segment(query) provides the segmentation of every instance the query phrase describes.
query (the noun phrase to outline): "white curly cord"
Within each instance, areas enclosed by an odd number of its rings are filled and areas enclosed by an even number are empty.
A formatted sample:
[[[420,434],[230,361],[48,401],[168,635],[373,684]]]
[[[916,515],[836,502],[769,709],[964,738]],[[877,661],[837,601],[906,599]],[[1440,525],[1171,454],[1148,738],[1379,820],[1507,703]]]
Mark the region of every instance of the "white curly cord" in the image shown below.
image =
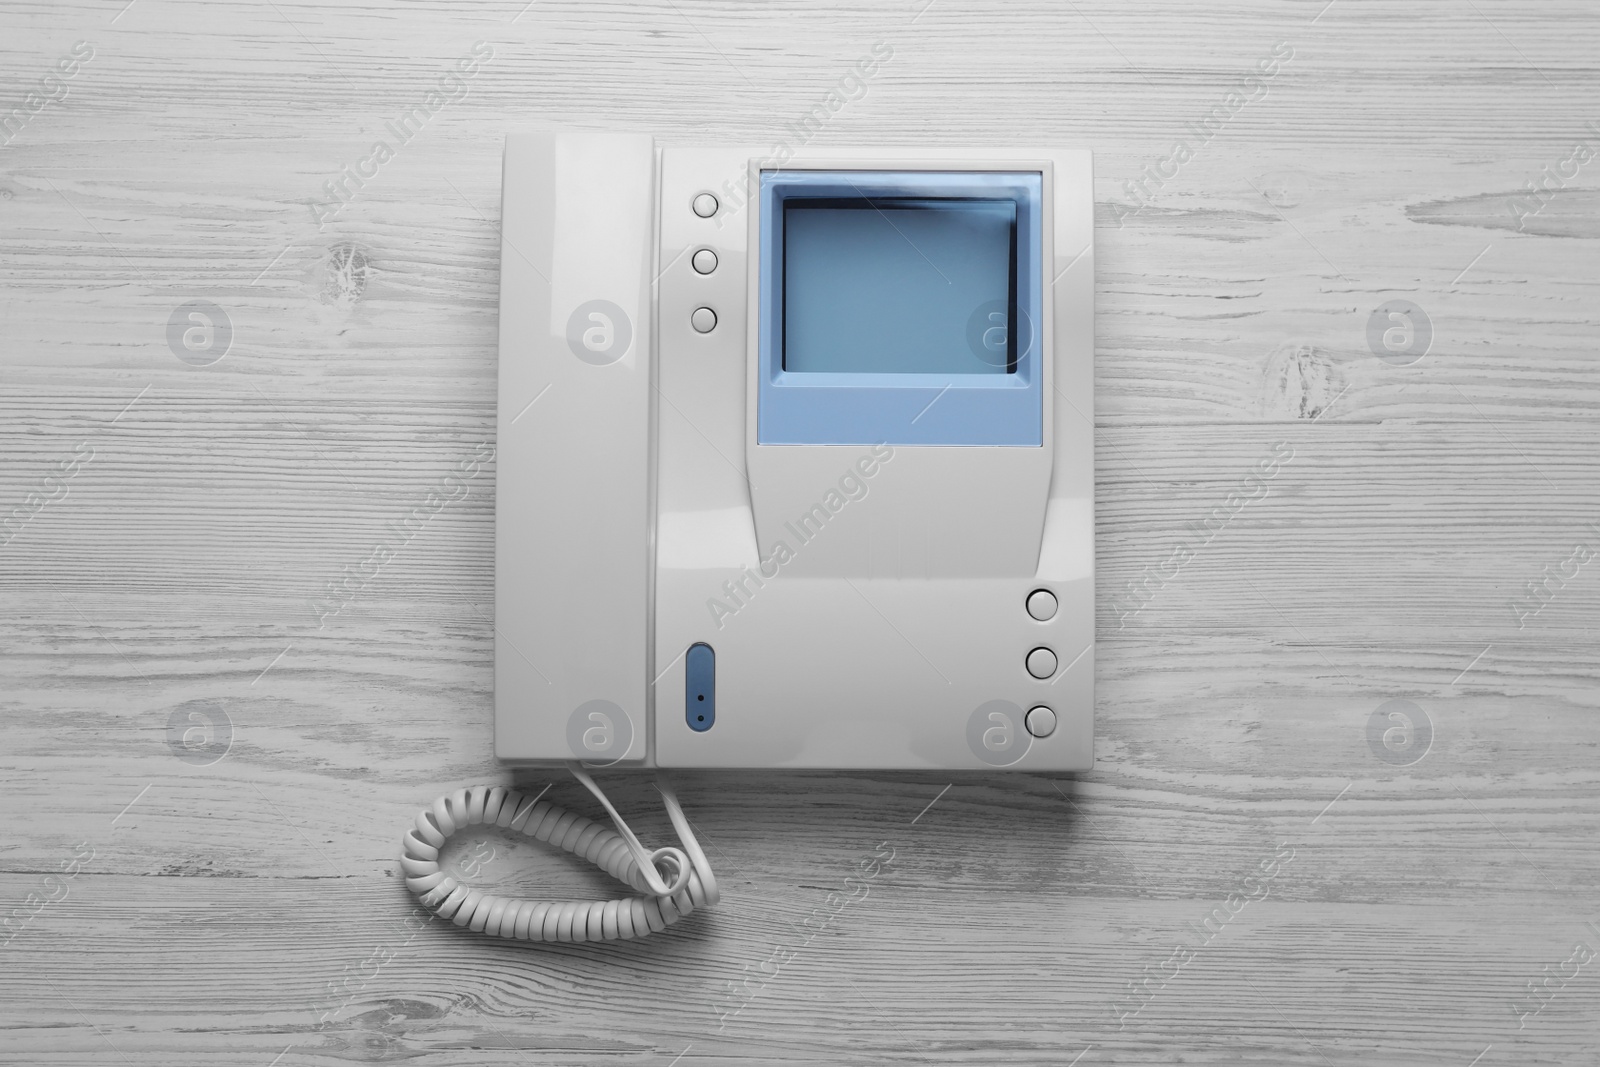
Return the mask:
[[[647,851],[585,770],[574,762],[568,770],[598,798],[616,825],[615,831],[554,805],[501,786],[476,786],[441,797],[418,815],[414,827],[406,832],[401,863],[407,886],[435,914],[476,931],[500,937],[534,941],[583,941],[638,937],[662,930],[699,907],[716,903],[720,897],[715,878],[670,786],[658,775],[657,786],[684,850],[670,847]],[[463,827],[490,823],[558,846],[589,861],[636,890],[639,895],[604,901],[544,902],[499,896],[466,886],[439,866],[439,854],[447,839]],[[671,881],[664,880],[657,864],[670,866]]]

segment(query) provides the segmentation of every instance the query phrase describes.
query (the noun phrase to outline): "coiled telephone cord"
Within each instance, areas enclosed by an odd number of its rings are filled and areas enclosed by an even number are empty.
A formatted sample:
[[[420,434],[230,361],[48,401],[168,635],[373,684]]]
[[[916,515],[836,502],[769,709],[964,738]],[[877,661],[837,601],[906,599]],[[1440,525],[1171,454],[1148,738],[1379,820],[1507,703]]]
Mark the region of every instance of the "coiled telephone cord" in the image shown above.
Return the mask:
[[[569,772],[600,800],[614,823],[615,830],[535,797],[501,786],[476,786],[445,795],[418,814],[414,827],[406,832],[401,863],[407,886],[435,915],[472,930],[504,938],[532,941],[587,941],[640,937],[657,932],[720,898],[715,878],[671,788],[659,774],[656,783],[682,847],[646,850],[589,774],[578,763],[568,763]],[[471,888],[441,868],[438,859],[445,842],[459,830],[478,823],[509,829],[557,846],[592,863],[637,891],[635,895],[605,901],[538,901],[502,896]]]

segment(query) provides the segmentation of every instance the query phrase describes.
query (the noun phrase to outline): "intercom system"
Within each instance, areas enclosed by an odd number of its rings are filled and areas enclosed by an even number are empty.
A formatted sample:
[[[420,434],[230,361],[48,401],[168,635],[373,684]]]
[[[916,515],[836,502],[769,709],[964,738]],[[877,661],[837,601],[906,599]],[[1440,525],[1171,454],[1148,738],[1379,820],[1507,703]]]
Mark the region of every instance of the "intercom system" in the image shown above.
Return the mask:
[[[582,767],[1087,770],[1092,764],[1094,690],[1093,219],[1091,156],[1086,150],[686,147],[634,135],[553,130],[509,135],[503,173],[496,508],[495,750],[510,765],[565,762],[614,817],[617,833],[505,788],[464,790],[435,802],[406,837],[407,884],[441,915],[496,935],[536,940],[636,936],[716,899],[715,881],[667,786],[661,788],[685,849],[643,850]],[[437,862],[445,838],[472,822],[497,822],[584,855],[641,892],[623,901],[554,905],[496,898],[458,884]]]
[[[496,538],[496,755],[513,763],[565,760],[675,767],[1084,770],[1091,765],[1093,698],[1092,164],[1087,150],[824,149],[776,161],[755,147],[673,147],[642,136],[560,131],[510,135],[504,157]]]

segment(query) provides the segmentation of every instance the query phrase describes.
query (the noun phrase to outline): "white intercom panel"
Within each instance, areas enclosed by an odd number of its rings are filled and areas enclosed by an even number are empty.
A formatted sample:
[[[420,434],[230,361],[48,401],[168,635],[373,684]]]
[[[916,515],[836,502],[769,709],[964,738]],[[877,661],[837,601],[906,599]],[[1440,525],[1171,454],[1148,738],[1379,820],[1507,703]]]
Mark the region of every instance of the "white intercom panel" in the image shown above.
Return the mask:
[[[496,539],[496,753],[509,763],[564,761],[670,767],[1089,769],[1094,711],[1093,274],[1091,155],[1085,150],[826,149],[772,154],[752,146],[679,147],[636,136],[559,130],[508,136],[504,160]]]

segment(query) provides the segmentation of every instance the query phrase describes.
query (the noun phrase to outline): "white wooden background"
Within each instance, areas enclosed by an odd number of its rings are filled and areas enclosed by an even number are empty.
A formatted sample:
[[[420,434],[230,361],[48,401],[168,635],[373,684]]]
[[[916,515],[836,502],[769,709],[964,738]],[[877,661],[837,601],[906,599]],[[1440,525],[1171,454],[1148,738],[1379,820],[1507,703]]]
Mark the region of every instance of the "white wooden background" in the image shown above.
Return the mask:
[[[1520,230],[1506,201],[1600,135],[1600,7],[1583,0],[1137,0],[780,2],[204,3],[194,0],[10,0],[0,14],[0,115],[85,40],[95,54],[0,151],[0,516],[24,505],[75,448],[94,454],[0,551],[0,904],[24,916],[0,951],[0,1061],[19,1064],[318,1065],[400,1060],[439,1064],[969,1063],[1592,1064],[1600,1038],[1600,960],[1575,962],[1577,943],[1600,950],[1599,565],[1567,566],[1546,607],[1520,627],[1512,603],[1581,544],[1600,550],[1600,380],[1595,376],[1600,162],[1570,173]],[[395,857],[406,820],[445,788],[510,778],[491,760],[492,467],[435,517],[357,600],[319,631],[306,604],[481,441],[493,441],[499,156],[506,127],[537,120],[640,128],[677,141],[779,138],[880,40],[895,54],[815,143],[1053,143],[1097,152],[1100,649],[1097,770],[1080,776],[687,775],[681,791],[726,885],[723,905],[645,942],[549,947],[494,943],[435,922],[412,934]],[[321,230],[309,205],[479,39],[495,49],[461,101],[448,105]],[[1132,182],[1282,41],[1294,57],[1136,216],[1115,222]],[[1272,482],[1120,628],[1110,602],[1225,500],[1278,441],[1295,451]],[[462,857],[486,882],[584,893],[604,883],[485,835]],[[1409,367],[1378,360],[1366,342],[1368,315],[1396,297],[1422,306],[1435,328],[1431,351]],[[168,315],[195,298],[224,308],[236,332],[224,359],[191,367],[167,347]],[[1435,732],[1428,754],[1409,766],[1380,760],[1367,740],[1371,713],[1400,697],[1423,709]],[[1292,848],[1269,887],[1163,985],[1163,962],[1263,861]],[[170,719],[219,708],[217,763],[186,763],[168,741]],[[896,857],[859,900],[835,910],[828,895],[882,842]],[[669,832],[645,778],[610,775],[652,838]],[[549,795],[595,810],[571,783]]]

